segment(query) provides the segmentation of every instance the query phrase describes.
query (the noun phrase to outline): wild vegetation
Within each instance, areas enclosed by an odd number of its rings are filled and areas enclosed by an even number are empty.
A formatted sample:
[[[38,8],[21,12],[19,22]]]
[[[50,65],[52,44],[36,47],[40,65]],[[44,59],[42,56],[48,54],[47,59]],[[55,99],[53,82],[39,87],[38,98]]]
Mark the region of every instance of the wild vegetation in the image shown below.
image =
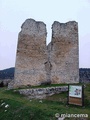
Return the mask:
[[[17,90],[7,90],[7,88],[3,87],[4,88],[0,88],[0,120],[56,120],[55,115],[56,113],[63,114],[88,114],[89,116],[89,118],[84,119],[87,120],[89,120],[90,118],[90,115],[89,115],[90,111],[90,84],[86,84],[85,86],[86,86],[84,91],[85,95],[84,102],[85,100],[85,106],[83,107],[72,105],[67,105],[67,97],[68,93],[66,92],[61,93],[47,98],[47,99],[40,100],[36,100],[34,99],[30,100],[21,95],[17,92],[14,92]],[[67,118],[64,120],[76,120],[76,118]]]

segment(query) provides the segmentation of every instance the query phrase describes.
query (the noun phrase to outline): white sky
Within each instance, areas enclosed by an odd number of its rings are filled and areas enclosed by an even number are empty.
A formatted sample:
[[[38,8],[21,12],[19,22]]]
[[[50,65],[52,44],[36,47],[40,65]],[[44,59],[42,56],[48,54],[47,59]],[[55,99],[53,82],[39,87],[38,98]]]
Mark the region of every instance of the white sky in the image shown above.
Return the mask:
[[[82,68],[90,68],[90,0],[0,0],[0,70],[3,69],[15,66],[16,50],[17,49],[18,33],[20,32],[20,28],[23,22],[28,18],[32,18],[36,20],[37,21],[43,21],[47,26],[47,30],[48,34],[47,39],[47,43],[49,43],[51,39],[51,26],[55,20],[63,23],[69,21],[74,20],[78,22],[79,32],[79,67]]]

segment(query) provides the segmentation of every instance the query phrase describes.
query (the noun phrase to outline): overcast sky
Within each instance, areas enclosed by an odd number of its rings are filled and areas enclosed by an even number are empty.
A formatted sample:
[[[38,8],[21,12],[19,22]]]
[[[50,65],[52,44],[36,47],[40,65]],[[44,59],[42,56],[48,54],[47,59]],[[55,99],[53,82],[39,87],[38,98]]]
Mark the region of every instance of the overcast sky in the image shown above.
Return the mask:
[[[43,21],[47,26],[47,33],[48,31],[47,40],[47,44],[50,42],[51,38],[51,25],[52,25],[54,21],[58,21],[62,23],[63,23],[74,20],[78,22],[79,34],[79,67],[82,68],[90,68],[90,0],[0,0],[0,70],[15,66],[16,53],[18,38],[18,33],[20,32],[22,23],[27,19],[30,18],[36,19],[34,20],[39,21]]]

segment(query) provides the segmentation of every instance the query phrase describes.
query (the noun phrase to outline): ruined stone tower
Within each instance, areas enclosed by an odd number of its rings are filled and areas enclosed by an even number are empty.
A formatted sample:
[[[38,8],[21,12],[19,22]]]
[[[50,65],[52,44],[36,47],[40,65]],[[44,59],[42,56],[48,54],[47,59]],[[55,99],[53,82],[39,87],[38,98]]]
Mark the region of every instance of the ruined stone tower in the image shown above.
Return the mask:
[[[79,82],[79,65],[78,48],[78,26],[77,22],[73,21],[65,23],[60,23],[56,21],[55,21],[52,26],[52,40],[48,47],[49,47],[49,58],[52,65],[51,75],[51,79],[52,83],[74,83]]]
[[[16,61],[15,70],[15,80],[10,83],[8,87],[18,87],[24,85],[39,85],[46,82],[46,83],[50,82],[51,83],[75,83],[79,82],[79,71],[78,52],[78,26],[77,22],[73,21],[65,23],[60,23],[55,21],[52,26],[52,40],[47,47],[46,44],[46,36],[47,38],[46,25],[42,22],[38,22],[32,19],[28,19],[22,24],[21,28],[21,32],[19,33],[17,51]]]

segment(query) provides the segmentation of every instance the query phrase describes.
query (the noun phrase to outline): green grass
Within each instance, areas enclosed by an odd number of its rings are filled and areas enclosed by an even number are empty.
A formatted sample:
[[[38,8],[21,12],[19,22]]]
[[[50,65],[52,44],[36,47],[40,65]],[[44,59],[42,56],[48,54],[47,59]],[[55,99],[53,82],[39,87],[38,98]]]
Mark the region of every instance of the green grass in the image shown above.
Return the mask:
[[[47,99],[42,100],[42,103],[38,102],[41,100],[36,100],[34,99],[31,101],[26,98],[22,95],[21,96],[18,92],[14,92],[14,90],[7,90],[7,88],[0,88],[0,120],[56,120],[55,115],[55,113],[63,114],[67,113],[68,114],[88,114],[89,116],[90,110],[90,84],[87,84],[85,90],[85,106],[83,107],[72,105],[67,105],[67,92],[64,92],[56,95],[50,96],[52,97],[47,97]],[[75,118],[67,118],[64,120],[72,120]],[[5,108],[5,104],[6,106],[8,103],[9,107],[7,108]],[[5,102],[5,103],[2,107],[1,104]],[[88,119],[88,120],[90,119],[90,115]],[[56,86],[55,84],[54,86]]]

